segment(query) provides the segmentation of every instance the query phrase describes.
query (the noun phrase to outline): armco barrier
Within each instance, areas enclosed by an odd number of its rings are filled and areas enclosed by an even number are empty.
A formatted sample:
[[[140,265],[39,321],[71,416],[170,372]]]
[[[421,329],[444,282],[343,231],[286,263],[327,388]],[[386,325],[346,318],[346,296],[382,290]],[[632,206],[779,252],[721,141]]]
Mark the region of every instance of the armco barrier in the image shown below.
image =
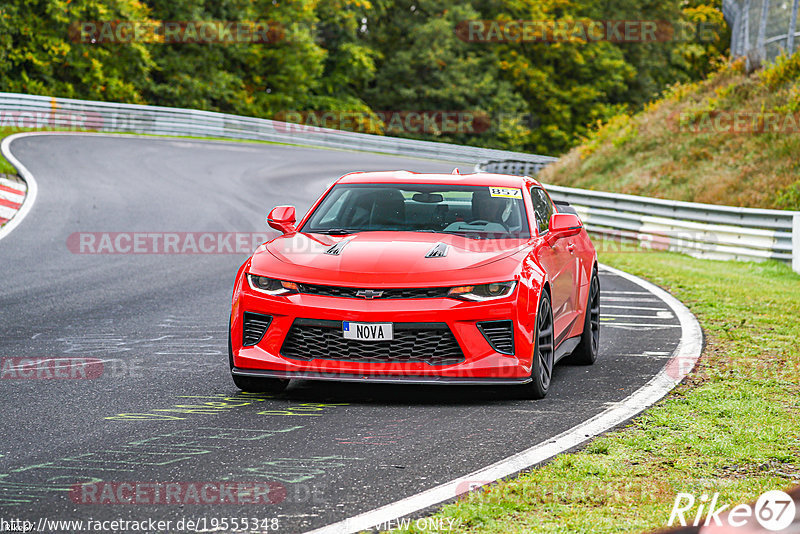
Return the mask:
[[[320,147],[338,148],[478,164],[478,168],[493,172],[535,175],[542,167],[558,158],[475,147],[349,132],[206,111],[79,100],[0,92],[0,126],[41,129],[84,129],[105,132],[181,136],[199,136],[270,141]],[[776,259],[792,263],[795,271],[800,272],[800,212],[738,208],[672,201],[552,186],[548,186],[555,198],[572,202],[591,231],[634,239],[651,246],[686,252],[698,256],[725,259]]]
[[[10,127],[53,129],[86,129],[104,132],[184,136],[199,136],[279,142],[312,146],[378,152],[407,156],[468,163],[489,159],[521,159],[532,163],[547,164],[557,158],[475,147],[350,132],[213,112],[162,107],[88,101],[9,93],[0,93],[0,127]]]
[[[758,260],[773,259],[791,263],[794,271],[800,272],[800,212],[733,207],[676,201],[547,185],[554,200],[568,201],[575,208],[590,231],[608,236],[638,241],[644,246],[679,251],[698,257],[717,259]],[[535,164],[519,161],[489,161],[477,165],[478,171],[534,175]]]

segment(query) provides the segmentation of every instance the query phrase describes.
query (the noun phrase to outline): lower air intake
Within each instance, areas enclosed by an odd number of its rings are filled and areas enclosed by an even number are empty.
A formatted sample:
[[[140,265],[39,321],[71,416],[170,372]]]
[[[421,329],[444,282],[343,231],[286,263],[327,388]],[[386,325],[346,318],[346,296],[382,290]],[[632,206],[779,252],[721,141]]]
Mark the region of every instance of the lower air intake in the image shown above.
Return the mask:
[[[513,321],[488,321],[477,323],[478,328],[495,351],[501,353],[510,355],[514,354]]]
[[[242,346],[254,346],[260,342],[269,326],[272,320],[272,316],[259,314],[245,311],[243,319],[243,331]]]

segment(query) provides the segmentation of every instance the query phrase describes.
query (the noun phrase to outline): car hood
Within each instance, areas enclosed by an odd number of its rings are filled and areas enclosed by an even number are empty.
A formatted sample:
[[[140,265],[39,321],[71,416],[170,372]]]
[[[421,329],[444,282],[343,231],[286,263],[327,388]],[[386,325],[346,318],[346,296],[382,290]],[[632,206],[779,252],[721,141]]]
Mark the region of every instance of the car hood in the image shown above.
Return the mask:
[[[414,232],[362,232],[347,236],[332,236],[298,233],[281,236],[259,247],[251,260],[250,272],[261,275],[321,284],[389,286],[412,282],[416,284],[445,285],[463,280],[476,283],[514,276],[507,265],[494,265],[499,261],[516,253],[529,244],[527,239],[477,240],[454,235]],[[445,255],[429,257],[433,249]]]

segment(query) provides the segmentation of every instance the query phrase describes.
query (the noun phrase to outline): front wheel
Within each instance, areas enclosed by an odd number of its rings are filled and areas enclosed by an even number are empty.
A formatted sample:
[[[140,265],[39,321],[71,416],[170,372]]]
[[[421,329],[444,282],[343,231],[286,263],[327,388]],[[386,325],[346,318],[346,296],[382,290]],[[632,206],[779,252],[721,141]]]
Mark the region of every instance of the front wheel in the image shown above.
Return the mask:
[[[531,381],[521,387],[521,393],[524,398],[540,399],[546,396],[550,386],[554,363],[554,327],[551,302],[549,294],[543,290],[541,296],[536,318],[535,341],[532,360]]]
[[[290,380],[264,377],[253,377],[236,375],[232,373],[232,379],[237,388],[243,391],[254,393],[279,393],[286,389]],[[232,372],[234,366],[233,361],[233,355],[230,328],[229,323],[228,336],[229,366]]]

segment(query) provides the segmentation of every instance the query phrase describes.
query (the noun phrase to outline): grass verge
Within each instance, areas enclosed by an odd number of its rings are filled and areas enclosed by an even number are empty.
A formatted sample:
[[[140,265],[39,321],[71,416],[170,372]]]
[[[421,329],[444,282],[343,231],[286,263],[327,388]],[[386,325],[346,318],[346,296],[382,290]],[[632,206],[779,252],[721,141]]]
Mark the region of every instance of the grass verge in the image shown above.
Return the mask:
[[[542,467],[470,495],[438,512],[436,519],[453,519],[459,532],[490,533],[573,532],[642,532],[666,527],[677,492],[720,494],[719,502],[735,504],[754,501],[763,490],[784,488],[800,483],[800,374],[800,277],[783,264],[722,262],[696,259],[672,253],[637,251],[601,254],[601,262],[645,278],[669,290],[692,310],[705,330],[707,345],[695,370],[670,395],[624,427],[593,440],[579,452],[561,455]],[[405,532],[423,532],[413,526]]]
[[[5,157],[4,155],[0,154],[0,174],[7,174],[16,175],[17,171]],[[12,128],[7,127],[3,128],[0,128],[0,142],[6,137],[19,132],[28,130],[23,130],[16,128]]]
[[[540,174],[539,178],[546,183],[678,200],[740,206],[800,210],[800,160],[796,157],[800,149],[800,64],[800,52],[790,57],[782,57],[762,70],[747,74],[742,60],[723,67],[706,80],[672,87],[664,96],[633,116],[619,115],[597,129],[586,140]]]

